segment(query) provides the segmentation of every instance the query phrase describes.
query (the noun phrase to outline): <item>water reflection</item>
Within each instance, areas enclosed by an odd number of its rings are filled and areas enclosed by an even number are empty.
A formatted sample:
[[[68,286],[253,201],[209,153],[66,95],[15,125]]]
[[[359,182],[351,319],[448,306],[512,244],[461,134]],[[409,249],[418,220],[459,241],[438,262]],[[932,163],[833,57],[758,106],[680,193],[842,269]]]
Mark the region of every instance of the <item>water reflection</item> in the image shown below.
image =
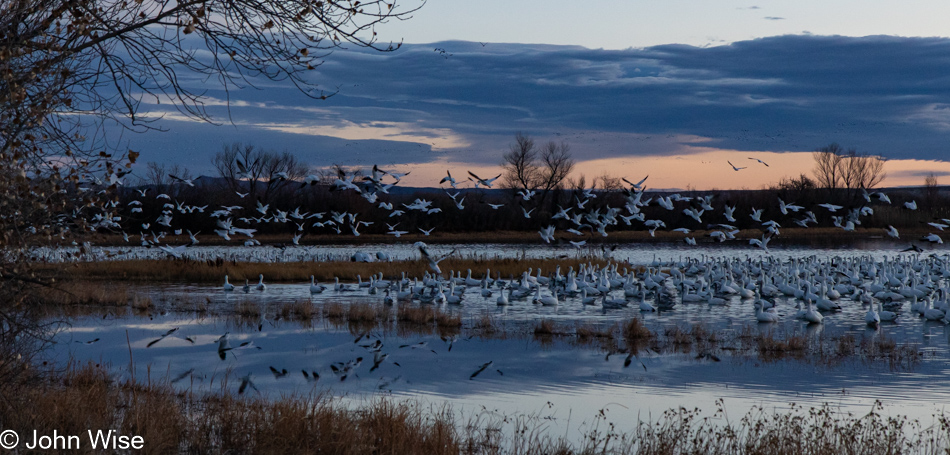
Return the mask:
[[[791,321],[778,325],[750,325],[755,333],[786,331],[817,337],[833,332],[836,336],[879,337],[882,332],[897,339],[918,342],[929,354],[912,371],[896,371],[879,362],[854,361],[831,365],[797,361],[766,361],[757,357],[718,353],[720,360],[696,359],[695,352],[659,352],[644,348],[626,368],[624,355],[607,356],[596,344],[585,346],[557,336],[542,343],[529,336],[445,338],[433,333],[417,334],[376,329],[358,335],[320,320],[310,327],[284,321],[265,324],[261,330],[230,318],[153,314],[151,318],[130,316],[103,319],[99,316],[77,317],[58,337],[50,360],[62,363],[71,360],[109,363],[119,376],[129,377],[134,367],[136,378],[180,378],[175,387],[200,391],[236,391],[241,377],[250,374],[262,395],[274,397],[293,392],[327,391],[346,400],[362,401],[379,395],[426,400],[434,404],[445,400],[463,409],[478,410],[483,406],[509,414],[535,410],[565,425],[568,414],[591,417],[606,406],[615,420],[628,422],[678,406],[713,409],[717,399],[726,398],[727,410],[739,416],[753,405],[785,406],[789,401],[807,405],[836,404],[845,410],[862,411],[878,399],[899,412],[923,419],[950,398],[950,389],[932,386],[948,373],[947,329],[908,317],[879,331],[869,331],[860,322],[859,311],[845,311],[821,326],[805,326]],[[701,320],[718,330],[747,330],[752,320],[749,305],[737,302],[731,306],[679,305],[675,312],[645,316],[655,330]],[[563,322],[597,318],[611,320],[629,316],[617,312],[588,314],[581,304],[550,310],[522,303],[497,316],[514,323],[542,316],[562,318]],[[222,361],[218,356],[218,338],[228,332],[232,348],[249,341],[255,348],[229,350]],[[297,291],[291,285],[269,287],[267,299],[288,298]],[[489,310],[487,303],[455,309],[466,315]],[[180,292],[215,294],[211,289],[185,286]],[[174,327],[178,331],[146,347]],[[489,361],[493,363],[474,378],[472,374]],[[339,371],[349,364],[350,370],[345,379]],[[372,368],[382,353],[388,356]],[[245,297],[263,299],[264,295]]]

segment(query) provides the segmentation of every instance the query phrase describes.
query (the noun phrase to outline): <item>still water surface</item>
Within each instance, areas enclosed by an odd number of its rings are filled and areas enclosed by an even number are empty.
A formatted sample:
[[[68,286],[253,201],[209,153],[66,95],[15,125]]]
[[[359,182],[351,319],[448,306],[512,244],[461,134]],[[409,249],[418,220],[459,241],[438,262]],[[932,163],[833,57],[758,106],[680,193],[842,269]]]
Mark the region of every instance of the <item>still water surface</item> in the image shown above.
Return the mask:
[[[361,332],[318,320],[309,325],[275,319],[278,304],[312,298],[317,305],[336,302],[348,305],[359,302],[381,305],[382,296],[328,291],[311,297],[307,284],[270,284],[266,291],[224,293],[218,286],[188,285],[141,286],[134,291],[151,297],[158,310],[146,316],[121,313],[72,318],[58,335],[51,355],[56,362],[87,361],[109,364],[118,376],[130,376],[130,358],[138,381],[144,377],[176,379],[176,388],[236,393],[241,378],[249,374],[261,394],[268,397],[326,392],[346,402],[361,403],[381,396],[418,401],[437,407],[447,402],[464,415],[534,415],[546,426],[573,439],[592,426],[599,411],[606,408],[607,420],[625,428],[637,421],[679,406],[714,411],[716,400],[723,399],[730,416],[742,416],[753,404],[783,410],[792,402],[812,407],[828,403],[856,413],[866,413],[877,399],[883,402],[886,413],[907,415],[927,422],[950,401],[950,330],[942,324],[923,321],[905,308],[898,322],[873,330],[864,325],[865,308],[856,302],[842,301],[845,311],[827,316],[822,326],[808,326],[788,315],[795,303],[779,298],[782,323],[756,324],[751,303],[735,297],[726,305],[678,304],[672,311],[640,315],[637,306],[607,311],[569,299],[552,308],[519,301],[508,307],[497,307],[494,297],[483,298],[475,287],[466,292],[462,306],[447,306],[444,310],[459,314],[467,326],[487,313],[510,334],[506,337],[445,340],[437,335],[374,329],[355,342]],[[895,369],[879,361],[849,360],[828,364],[805,360],[764,361],[754,355],[717,352],[721,362],[696,358],[696,353],[643,351],[625,368],[625,354],[606,356],[604,348],[578,345],[568,338],[540,341],[529,334],[539,319],[551,319],[566,325],[584,322],[608,325],[641,315],[647,325],[658,333],[671,326],[686,328],[701,322],[711,330],[727,334],[747,330],[835,338],[849,333],[860,339],[885,336],[918,346],[926,355],[911,369]],[[260,323],[240,323],[234,317],[206,316],[187,311],[192,302],[210,302],[211,307],[222,311],[245,303],[259,306],[267,317]],[[232,347],[251,340],[254,347],[228,351],[222,361],[218,353],[218,338],[227,331]],[[388,358],[372,371],[374,355],[367,346],[379,339]],[[353,367],[344,381],[330,366],[341,368],[361,357],[362,363]],[[177,326],[179,331],[147,348],[148,344]],[[318,381],[304,376],[302,370],[319,373]],[[490,360],[492,364],[472,379],[472,374]]]

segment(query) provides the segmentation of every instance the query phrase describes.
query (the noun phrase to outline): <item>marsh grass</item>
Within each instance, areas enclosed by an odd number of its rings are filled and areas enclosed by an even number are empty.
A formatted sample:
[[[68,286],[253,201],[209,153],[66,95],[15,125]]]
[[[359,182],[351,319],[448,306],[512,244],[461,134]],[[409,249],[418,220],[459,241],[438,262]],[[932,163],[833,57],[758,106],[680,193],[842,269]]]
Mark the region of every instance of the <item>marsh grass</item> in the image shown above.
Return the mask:
[[[665,329],[664,334],[671,343],[678,348],[691,348],[694,340],[689,331],[681,329],[679,326],[673,326]]]
[[[262,311],[260,305],[248,302],[244,301],[246,302],[241,302],[236,305],[234,310],[235,314],[239,317],[246,318],[258,318],[262,315]]]
[[[575,334],[580,341],[588,341],[598,339],[606,339],[613,340],[618,329],[616,324],[605,325],[601,324],[597,324],[589,322],[585,322],[575,327]]]
[[[553,336],[559,332],[553,320],[547,319],[541,319],[534,325],[533,333],[535,337],[548,337]]]
[[[346,306],[346,320],[351,323],[370,324],[375,324],[388,319],[388,311],[384,310],[384,307],[367,303],[353,303]]]
[[[420,306],[400,305],[397,310],[397,314],[396,318],[398,322],[418,326],[427,326],[433,323],[436,317],[436,308],[432,306]]]
[[[477,335],[482,336],[490,335],[505,330],[501,327],[497,327],[499,323],[491,313],[486,312],[479,317],[475,319],[472,325],[473,330],[475,331]]]
[[[634,317],[622,324],[622,336],[627,342],[647,340],[654,338],[655,334],[646,327],[640,318]]]
[[[755,339],[756,345],[760,355],[781,357],[787,355],[793,355],[797,356],[805,353],[809,346],[809,340],[805,337],[801,335],[787,335],[783,337],[776,337],[772,331],[767,333],[758,335]]]
[[[565,337],[576,338],[576,331],[572,326],[565,324],[559,324],[552,320],[548,319],[541,319],[535,323],[532,332],[533,335],[536,340],[546,344],[551,342],[556,337]]]
[[[54,282],[51,286],[36,286],[31,293],[31,297],[38,304],[52,306],[69,306],[80,305],[121,307],[132,306],[139,308],[148,308],[152,306],[151,300],[146,297],[139,296],[132,292],[128,285],[111,283],[92,283],[81,281],[75,281],[63,282]]]
[[[200,394],[172,389],[166,382],[147,379],[141,383],[117,382],[101,367],[88,365],[21,386],[20,392],[0,404],[0,426],[28,435],[34,430],[42,434],[84,434],[88,428],[106,428],[145,437],[145,453],[231,453],[435,454],[713,454],[887,454],[910,453],[927,455],[945,453],[950,443],[950,417],[936,414],[931,423],[886,414],[878,401],[866,415],[843,412],[829,405],[806,408],[792,403],[786,409],[772,410],[756,405],[738,419],[729,419],[722,399],[711,412],[685,408],[669,409],[654,419],[612,423],[604,409],[580,429],[581,437],[572,442],[552,433],[548,422],[538,415],[503,415],[486,410],[464,418],[446,405],[426,408],[414,401],[379,398],[347,407],[329,396],[316,393],[269,398],[254,391],[239,396],[231,392]]]
[[[458,329],[463,326],[462,319],[460,315],[438,310],[435,318],[436,326],[441,329]]]

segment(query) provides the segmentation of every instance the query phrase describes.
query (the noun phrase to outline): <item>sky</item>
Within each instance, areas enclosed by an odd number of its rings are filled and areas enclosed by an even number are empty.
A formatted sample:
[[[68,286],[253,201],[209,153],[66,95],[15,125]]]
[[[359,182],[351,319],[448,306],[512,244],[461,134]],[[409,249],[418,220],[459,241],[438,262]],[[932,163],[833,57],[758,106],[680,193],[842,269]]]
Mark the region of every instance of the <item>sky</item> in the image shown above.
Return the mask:
[[[383,166],[411,173],[404,185],[435,187],[447,168],[462,176],[468,169],[491,177],[500,172],[501,157],[521,131],[542,144],[551,141],[567,143],[578,162],[575,176],[595,177],[603,174],[637,180],[649,174],[653,188],[760,188],[779,179],[812,172],[810,151],[833,142],[887,159],[885,186],[919,185],[933,171],[941,184],[950,181],[950,31],[939,19],[950,17],[950,4],[943,2],[820,2],[596,1],[584,3],[556,1],[472,2],[431,0],[409,19],[380,26],[379,35],[405,44],[391,54],[356,48],[335,51],[311,74],[312,80],[333,96],[324,101],[307,98],[286,83],[263,81],[254,87],[230,92],[230,110],[224,106],[225,94],[202,79],[186,77],[185,83],[206,88],[218,126],[197,122],[145,98],[143,108],[168,131],[126,136],[130,147],[143,152],[141,160],[183,164],[195,174],[211,174],[210,157],[227,143],[239,141],[294,154],[310,166]]]

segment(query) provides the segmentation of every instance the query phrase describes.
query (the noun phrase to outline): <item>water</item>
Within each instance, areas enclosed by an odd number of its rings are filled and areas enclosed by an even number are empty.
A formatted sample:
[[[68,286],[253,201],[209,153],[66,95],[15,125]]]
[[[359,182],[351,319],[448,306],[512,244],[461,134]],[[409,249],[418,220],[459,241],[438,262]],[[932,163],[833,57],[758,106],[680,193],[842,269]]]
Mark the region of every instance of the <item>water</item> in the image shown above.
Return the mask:
[[[441,307],[447,312],[460,316],[465,326],[460,338],[397,329],[389,325],[368,329],[319,319],[307,325],[278,319],[280,305],[311,300],[315,305],[360,303],[382,306],[382,294],[368,295],[365,288],[348,293],[309,294],[309,283],[269,284],[266,291],[225,292],[217,285],[180,284],[132,286],[132,292],[149,297],[156,306],[146,314],[128,310],[70,318],[58,334],[48,359],[61,365],[69,361],[104,363],[123,378],[177,379],[175,388],[235,394],[242,377],[249,375],[263,397],[325,392],[355,405],[382,396],[440,407],[447,402],[463,415],[531,415],[551,431],[575,441],[602,416],[622,429],[631,427],[639,419],[653,419],[672,407],[697,407],[711,413],[722,398],[728,415],[738,417],[755,405],[782,411],[794,403],[808,407],[829,404],[860,415],[881,400],[886,413],[907,415],[926,423],[950,401],[950,388],[941,382],[950,371],[950,329],[941,323],[925,321],[909,311],[906,302],[898,321],[871,330],[865,323],[866,306],[842,298],[843,311],[826,315],[824,324],[815,326],[793,319],[795,301],[784,297],[776,299],[782,321],[776,324],[756,324],[751,301],[733,297],[724,305],[682,302],[669,311],[640,313],[635,298],[630,307],[612,310],[582,305],[577,297],[564,299],[558,306],[533,305],[529,298],[505,307],[496,306],[497,289],[492,297],[481,297],[479,288],[468,288],[461,305]],[[712,348],[719,361],[697,357],[698,350],[642,349],[633,359],[614,351],[622,345],[605,343],[579,344],[574,337],[534,338],[532,328],[542,319],[555,321],[563,331],[588,322],[603,327],[626,321],[639,316],[650,329],[659,334],[672,327],[687,329],[698,323],[719,335],[722,343]],[[811,351],[800,359],[767,360],[754,349],[720,349],[740,345],[739,335],[801,335],[833,351],[835,339],[849,335],[862,342],[886,338],[911,345],[924,354],[919,362],[894,368],[885,361],[858,356],[830,360]],[[661,246],[620,248],[613,254],[645,265],[653,261],[653,255],[677,257],[681,247]],[[819,250],[803,248],[776,252],[790,256],[893,256],[893,250]],[[472,336],[474,323],[488,314],[504,332],[491,336]],[[249,321],[234,317],[234,308],[248,305],[261,309],[265,318]],[[473,254],[522,254],[499,247],[465,246]],[[375,367],[371,344],[378,340],[388,357]],[[218,339],[227,332],[232,349],[219,357]],[[745,257],[749,250],[738,248],[733,256]],[[148,347],[174,327],[178,331]],[[335,372],[351,366],[345,377]]]
[[[137,378],[172,379],[191,371],[174,385],[182,389],[235,393],[242,377],[249,373],[260,394],[269,397],[327,391],[347,402],[360,403],[380,396],[417,401],[437,407],[447,402],[464,415],[533,415],[554,431],[579,439],[601,410],[621,427],[679,406],[712,410],[722,398],[730,415],[742,416],[753,404],[783,410],[792,402],[807,406],[833,405],[859,414],[867,412],[876,400],[882,401],[887,411],[929,421],[931,413],[943,411],[943,403],[950,402],[950,388],[940,384],[950,368],[949,329],[905,313],[897,324],[883,326],[880,333],[865,327],[859,305],[846,305],[847,311],[826,317],[825,326],[809,328],[788,318],[776,326],[755,324],[748,302],[713,307],[700,304],[677,305],[676,311],[643,315],[648,326],[662,332],[663,327],[702,321],[712,330],[729,331],[751,326],[753,331],[802,333],[814,337],[853,334],[858,338],[884,335],[916,343],[928,354],[910,370],[894,370],[884,362],[853,359],[827,365],[807,360],[765,361],[752,354],[717,353],[721,361],[697,360],[695,352],[684,353],[643,351],[625,368],[623,354],[609,356],[597,346],[580,346],[567,337],[540,342],[527,333],[538,318],[556,318],[562,323],[589,321],[608,323],[640,313],[630,309],[602,312],[568,301],[555,309],[520,302],[505,311],[473,294],[462,307],[452,308],[467,320],[489,311],[511,334],[501,338],[461,338],[450,342],[434,334],[413,334],[390,330],[372,330],[355,343],[363,329],[350,330],[319,320],[309,327],[290,321],[273,321],[275,302],[304,298],[303,285],[272,285],[263,293],[228,295],[212,287],[182,286],[163,289],[166,298],[214,296],[217,306],[252,301],[270,309],[262,328],[227,317],[202,317],[185,313],[75,317],[57,336],[51,360],[105,363],[120,377],[130,378],[130,362]],[[330,292],[317,296],[315,301],[378,302],[378,296],[339,296]],[[228,331],[232,347],[251,340],[253,347],[230,351],[220,360],[217,339]],[[374,355],[366,346],[379,339],[389,357],[372,372]],[[360,357],[363,362],[342,381],[330,365],[342,366]],[[176,326],[180,330],[147,348],[148,344]],[[313,383],[300,370],[319,373],[320,379]],[[472,379],[472,374],[490,360],[492,364]],[[286,376],[276,377],[270,369],[287,370]],[[154,295],[156,288],[142,289]]]

